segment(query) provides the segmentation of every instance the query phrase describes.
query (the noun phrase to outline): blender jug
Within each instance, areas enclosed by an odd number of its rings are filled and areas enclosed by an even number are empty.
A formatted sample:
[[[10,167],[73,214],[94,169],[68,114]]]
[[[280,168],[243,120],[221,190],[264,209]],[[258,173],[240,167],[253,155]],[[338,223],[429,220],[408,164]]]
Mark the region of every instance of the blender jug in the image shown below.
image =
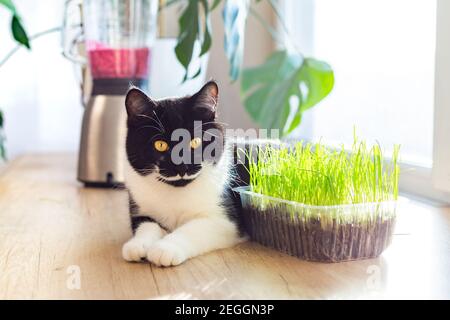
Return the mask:
[[[73,50],[74,44],[80,41],[67,41],[63,38],[64,56],[75,62],[86,62],[92,78],[92,89],[86,107],[83,118],[78,165],[78,180],[89,186],[117,186],[124,182],[126,119],[126,113],[124,103],[126,93],[131,84],[147,90],[148,84],[151,50],[156,32],[158,4],[158,0],[87,0],[74,2],[73,0],[66,2],[66,8],[64,28],[64,38],[69,33],[68,18],[71,7],[76,3],[80,6],[82,19],[81,37],[77,37],[82,43],[85,53],[84,57]],[[65,43],[70,43],[69,48]]]
[[[98,90],[102,87],[119,90],[118,94],[123,94],[120,90],[122,85],[127,89],[130,83],[140,86],[146,86],[149,73],[150,51],[154,40],[156,23],[157,1],[149,0],[84,0],[83,12],[85,44],[91,73],[94,83],[94,88]]]

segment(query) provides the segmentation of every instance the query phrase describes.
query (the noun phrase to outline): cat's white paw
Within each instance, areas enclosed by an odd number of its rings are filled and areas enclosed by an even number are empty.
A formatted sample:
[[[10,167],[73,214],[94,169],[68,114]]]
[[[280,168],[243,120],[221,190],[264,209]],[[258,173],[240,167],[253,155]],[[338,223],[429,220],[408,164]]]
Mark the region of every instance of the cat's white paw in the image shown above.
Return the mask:
[[[166,233],[158,224],[154,223],[142,223],[136,230],[134,237],[124,244],[122,250],[122,254],[123,258],[127,261],[140,261],[146,258],[148,249],[157,241],[163,237]]]
[[[188,259],[184,249],[172,241],[163,239],[158,241],[152,246],[148,249],[147,254],[147,260],[158,266],[162,266],[166,267],[179,265]]]
[[[142,259],[146,257],[148,247],[151,246],[141,239],[132,238],[122,246],[122,257],[127,261],[141,261]]]

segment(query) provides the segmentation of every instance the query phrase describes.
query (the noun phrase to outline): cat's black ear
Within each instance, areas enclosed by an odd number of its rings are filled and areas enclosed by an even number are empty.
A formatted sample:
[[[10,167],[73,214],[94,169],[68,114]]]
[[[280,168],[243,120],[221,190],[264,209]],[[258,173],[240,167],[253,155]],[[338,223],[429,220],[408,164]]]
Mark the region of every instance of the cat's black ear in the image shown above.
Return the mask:
[[[219,95],[219,91],[217,83],[214,81],[208,81],[199,91],[199,92],[194,95],[195,99],[195,104],[193,105],[197,108],[202,108],[207,110],[204,110],[215,113],[217,107]]]
[[[131,88],[128,92],[126,96],[125,103],[128,116],[138,115],[143,113],[147,110],[155,107],[155,102],[146,94],[138,88]]]

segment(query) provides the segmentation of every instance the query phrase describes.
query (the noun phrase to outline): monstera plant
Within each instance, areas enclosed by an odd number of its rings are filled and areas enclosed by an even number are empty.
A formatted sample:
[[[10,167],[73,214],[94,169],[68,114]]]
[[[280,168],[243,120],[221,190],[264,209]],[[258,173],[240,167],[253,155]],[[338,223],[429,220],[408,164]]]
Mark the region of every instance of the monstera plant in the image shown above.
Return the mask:
[[[10,26],[11,32],[14,38],[18,43],[27,48],[30,49],[29,39],[25,30],[21,22],[21,18],[17,11],[15,6],[11,0],[0,0],[0,7],[6,8],[11,14],[11,24]],[[6,154],[4,145],[5,139],[4,135],[3,130],[4,119],[2,111],[0,109],[0,157],[5,160]],[[3,64],[9,57],[7,56],[5,59],[0,61],[0,68]]]
[[[186,69],[185,80],[199,76],[201,69],[190,75],[188,71],[194,54],[194,45],[196,41],[200,41],[201,45],[200,57],[208,52],[212,43],[210,14],[223,2],[224,49],[229,62],[230,68],[229,74],[232,81],[240,80],[242,96],[245,108],[253,120],[263,128],[270,129],[278,129],[281,136],[285,136],[294,130],[301,122],[303,112],[315,105],[330,93],[334,84],[334,75],[330,66],[325,62],[309,57],[305,57],[294,45],[292,39],[287,43],[279,39],[290,39],[289,31],[283,23],[283,19],[276,0],[167,0],[162,2],[164,6],[181,5],[181,14],[178,22],[179,28],[178,43],[175,50],[178,60]],[[242,65],[246,22],[249,15],[253,15],[279,44],[282,49],[275,52],[262,65],[252,68],[242,70]],[[255,7],[263,2],[268,2],[277,18],[285,37],[281,37],[278,31],[269,24],[255,11]]]

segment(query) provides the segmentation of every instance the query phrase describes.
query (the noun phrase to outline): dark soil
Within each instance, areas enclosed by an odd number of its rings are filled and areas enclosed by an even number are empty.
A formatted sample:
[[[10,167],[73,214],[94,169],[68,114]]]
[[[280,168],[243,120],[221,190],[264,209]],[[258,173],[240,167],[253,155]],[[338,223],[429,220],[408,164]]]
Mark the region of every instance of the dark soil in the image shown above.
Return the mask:
[[[316,217],[306,219],[284,212],[280,212],[279,208],[267,208],[263,210],[252,208],[245,208],[244,219],[245,228],[253,240],[265,245],[294,256],[307,260],[325,262],[336,262],[352,260],[374,258],[380,255],[391,243],[393,231],[395,224],[395,218],[378,219],[371,221],[348,223],[340,223],[334,219],[331,227],[323,228],[320,219]]]

